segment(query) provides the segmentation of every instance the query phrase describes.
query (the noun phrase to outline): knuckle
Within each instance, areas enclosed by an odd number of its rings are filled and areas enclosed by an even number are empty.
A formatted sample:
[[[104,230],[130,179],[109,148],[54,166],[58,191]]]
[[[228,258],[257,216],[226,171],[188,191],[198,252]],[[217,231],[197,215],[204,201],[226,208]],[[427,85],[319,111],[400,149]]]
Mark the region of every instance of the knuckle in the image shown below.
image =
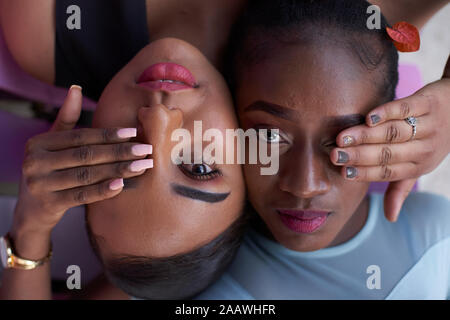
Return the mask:
[[[25,147],[25,156],[32,154],[34,150],[35,141],[34,138],[31,138],[26,142]]]
[[[368,132],[365,130],[364,129],[361,133],[360,138],[361,144],[366,144],[370,142],[370,140]]]
[[[381,169],[381,174],[380,178],[383,180],[387,180],[392,179],[394,174],[392,168],[391,168],[387,165],[383,165]]]
[[[392,152],[390,148],[388,147],[383,147],[381,153],[379,161],[379,165],[381,166],[385,166],[389,164],[391,162],[392,158]]]
[[[93,159],[94,153],[93,149],[91,146],[87,145],[86,146],[82,146],[76,149],[75,150],[73,155],[75,159],[81,163],[86,163]]]
[[[37,169],[37,164],[38,160],[36,155],[32,153],[33,154],[28,154],[25,158],[22,164],[22,174],[25,176],[31,175],[35,170],[36,167]]]
[[[102,137],[103,143],[107,143],[112,141],[114,137],[115,133],[116,132],[112,129],[108,128],[103,128],[101,133],[102,135]]]
[[[27,187],[31,192],[32,193],[36,193],[40,188],[40,181],[37,177],[31,176],[30,176],[25,179],[25,184],[26,182]]]
[[[400,113],[402,118],[407,118],[410,114],[410,104],[407,102],[402,102],[400,106]]]
[[[351,153],[352,159],[354,163],[359,163],[361,159],[361,153],[359,148],[354,148]]]
[[[120,160],[125,159],[129,152],[128,148],[123,144],[117,144],[113,145],[113,151],[114,159],[116,160]]]
[[[400,132],[398,128],[394,125],[389,125],[386,132],[386,140],[388,143],[392,143],[396,141],[400,138]]]
[[[125,162],[123,163],[119,163],[115,165],[114,174],[117,176],[121,177],[128,173],[129,169],[129,163]]]
[[[98,184],[97,191],[97,193],[100,198],[104,198],[107,197],[108,193],[108,189],[106,187],[104,183],[100,183],[102,184]]]
[[[81,129],[77,130],[71,130],[69,134],[69,138],[72,143],[74,144],[78,144],[83,142],[84,138],[84,129]]]
[[[427,109],[429,110],[433,110],[433,108],[435,108],[440,105],[440,102],[438,98],[440,96],[436,96],[436,95],[432,93],[430,94],[424,95],[427,101]]]
[[[75,172],[77,181],[80,183],[85,184],[91,184],[93,175],[92,173],[92,169],[88,167],[79,167],[81,168],[76,168]]]
[[[84,204],[87,200],[88,196],[87,192],[83,190],[78,190],[80,191],[75,191],[73,195],[73,199],[75,203],[80,204]]]

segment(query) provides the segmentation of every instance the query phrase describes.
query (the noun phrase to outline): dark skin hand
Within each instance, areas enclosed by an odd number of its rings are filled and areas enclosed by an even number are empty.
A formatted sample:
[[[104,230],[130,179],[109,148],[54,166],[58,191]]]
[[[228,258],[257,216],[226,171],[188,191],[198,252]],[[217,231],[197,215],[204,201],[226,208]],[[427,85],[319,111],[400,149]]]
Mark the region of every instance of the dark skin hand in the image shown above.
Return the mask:
[[[80,115],[82,94],[80,87],[72,87],[50,131],[28,140],[21,182],[19,199],[15,209],[13,225],[10,231],[16,254],[26,259],[38,260],[46,256],[50,248],[50,232],[69,208],[80,205],[104,200],[115,196],[122,191],[123,179],[115,179],[118,170],[123,172],[124,177],[131,177],[144,174],[145,170],[133,173],[129,169],[133,159],[140,159],[144,157],[133,154],[133,147],[140,144],[127,142],[131,138],[129,130],[113,129],[73,129]],[[50,262],[32,270],[5,269],[3,273],[0,294],[1,299],[51,299],[50,276]],[[118,152],[113,149],[125,151],[119,155],[126,161],[116,164]],[[89,171],[93,180],[89,183],[81,178]],[[96,153],[96,158],[84,156]],[[27,290],[23,290],[22,283],[26,283]],[[125,132],[129,136],[122,136]]]

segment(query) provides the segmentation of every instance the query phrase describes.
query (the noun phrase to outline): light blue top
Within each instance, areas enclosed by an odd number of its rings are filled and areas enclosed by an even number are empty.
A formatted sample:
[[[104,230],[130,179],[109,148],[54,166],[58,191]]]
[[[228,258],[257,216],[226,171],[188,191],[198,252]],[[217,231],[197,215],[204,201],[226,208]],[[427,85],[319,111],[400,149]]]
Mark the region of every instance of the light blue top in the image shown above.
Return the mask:
[[[407,198],[397,223],[390,223],[385,219],[383,208],[383,196],[379,194],[370,194],[370,208],[366,224],[355,237],[340,245],[311,252],[299,252],[290,250],[252,230],[246,236],[236,258],[226,273],[206,291],[199,295],[196,299],[450,299],[450,201],[444,197],[423,193],[413,193]]]

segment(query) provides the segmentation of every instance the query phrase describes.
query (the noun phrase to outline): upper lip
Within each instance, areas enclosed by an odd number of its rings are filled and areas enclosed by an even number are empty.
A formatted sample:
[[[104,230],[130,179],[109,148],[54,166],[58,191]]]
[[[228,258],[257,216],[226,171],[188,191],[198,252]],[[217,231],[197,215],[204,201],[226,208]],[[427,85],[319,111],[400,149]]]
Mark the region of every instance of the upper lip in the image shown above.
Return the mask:
[[[186,68],[178,64],[172,63],[157,63],[147,68],[140,76],[137,82],[138,84],[146,82],[165,80],[177,82],[194,88],[196,86],[196,82],[195,78],[190,71]]]
[[[286,215],[292,216],[293,217],[299,219],[307,220],[316,218],[322,216],[327,215],[331,212],[330,210],[316,209],[277,209],[276,211],[281,214]]]

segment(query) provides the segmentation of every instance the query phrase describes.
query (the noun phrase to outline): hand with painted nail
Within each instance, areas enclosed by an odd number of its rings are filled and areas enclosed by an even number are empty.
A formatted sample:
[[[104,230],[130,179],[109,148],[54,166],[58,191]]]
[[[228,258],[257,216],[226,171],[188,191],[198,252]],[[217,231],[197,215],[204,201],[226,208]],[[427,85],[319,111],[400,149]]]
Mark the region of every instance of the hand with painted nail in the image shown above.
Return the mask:
[[[130,139],[136,136],[136,128],[112,128],[104,129],[98,128],[74,129],[81,113],[82,95],[80,87],[73,86],[52,127],[49,131],[31,138],[26,145],[19,196],[16,207],[12,232],[25,231],[49,233],[62,217],[65,212],[72,207],[95,202],[111,198],[119,194],[123,188],[123,178],[127,178],[141,175],[148,169],[153,167],[153,159],[146,159],[148,155],[152,154],[152,146],[143,144],[131,143]]]
[[[443,161],[450,151],[450,59],[442,80],[429,84],[410,97],[387,103],[376,108],[369,113],[365,119],[366,123],[352,127],[341,132],[337,137],[337,147],[330,153],[331,160],[335,165],[342,166],[342,175],[347,179],[358,181],[386,181],[390,182],[385,198],[385,210],[386,218],[391,221],[396,220],[404,201],[412,189],[418,177],[432,171]],[[414,127],[405,120],[410,117],[416,118],[416,128],[414,133]]]

